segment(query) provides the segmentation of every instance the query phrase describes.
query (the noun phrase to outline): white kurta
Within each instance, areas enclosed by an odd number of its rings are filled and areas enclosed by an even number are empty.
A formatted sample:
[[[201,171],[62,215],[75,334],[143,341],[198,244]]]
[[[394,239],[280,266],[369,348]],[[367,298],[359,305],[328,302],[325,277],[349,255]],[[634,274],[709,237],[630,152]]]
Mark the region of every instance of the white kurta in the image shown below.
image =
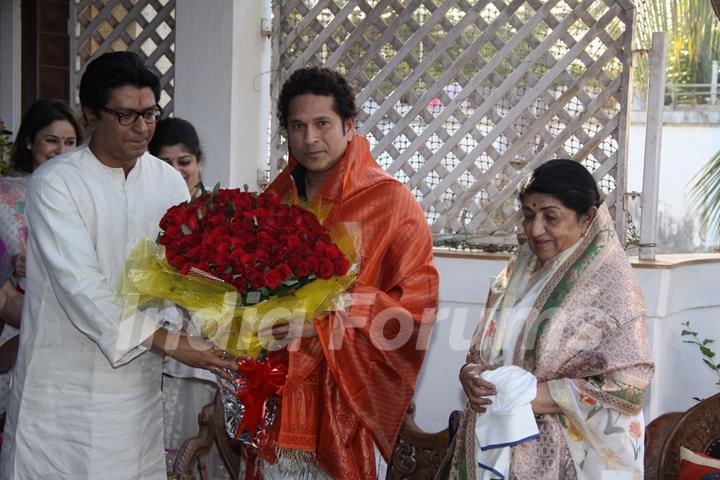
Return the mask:
[[[141,238],[156,239],[159,220],[169,207],[189,198],[186,185],[180,175],[170,166],[146,153],[141,157],[126,179],[123,170],[105,167],[85,146],[43,165],[33,175],[28,189],[26,215],[30,233],[27,260],[27,292],[24,304],[19,353],[13,382],[0,464],[1,479],[119,479],[164,479],[161,379],[162,358],[141,344],[159,327],[154,317],[140,315],[122,320],[123,306],[116,296],[127,256]]]

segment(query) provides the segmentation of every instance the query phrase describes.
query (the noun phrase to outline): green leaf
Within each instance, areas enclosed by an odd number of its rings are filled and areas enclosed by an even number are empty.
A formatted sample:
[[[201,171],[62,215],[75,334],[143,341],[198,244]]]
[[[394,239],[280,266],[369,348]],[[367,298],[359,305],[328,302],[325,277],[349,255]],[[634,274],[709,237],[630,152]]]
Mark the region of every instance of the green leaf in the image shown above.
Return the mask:
[[[213,194],[214,195],[218,193],[220,189],[220,184],[218,181],[213,188],[212,192]]]
[[[192,234],[192,231],[187,225],[183,224],[181,226],[181,230],[184,235],[188,235]]]
[[[714,343],[715,340],[713,339],[705,339],[702,344],[705,345],[707,345],[711,343]]]
[[[701,352],[706,356],[709,358],[713,358],[715,356],[715,352],[714,352],[710,349],[707,347],[701,345],[700,348]]]
[[[717,370],[717,368],[713,363],[706,359],[702,359],[705,364],[712,370]]]
[[[681,332],[681,336],[689,336],[687,335],[696,336],[697,334],[697,332],[690,331],[686,330],[684,330]]]

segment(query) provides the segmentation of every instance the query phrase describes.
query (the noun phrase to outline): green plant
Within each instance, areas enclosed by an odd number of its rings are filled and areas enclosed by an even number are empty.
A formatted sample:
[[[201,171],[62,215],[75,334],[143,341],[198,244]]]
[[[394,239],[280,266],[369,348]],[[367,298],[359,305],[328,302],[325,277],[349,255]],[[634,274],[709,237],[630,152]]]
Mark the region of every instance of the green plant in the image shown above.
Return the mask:
[[[667,84],[710,84],[712,60],[720,58],[720,26],[713,12],[711,2],[707,0],[639,0],[637,4],[638,12],[638,41],[641,47],[649,49],[653,32],[668,32],[667,71]],[[636,75],[639,85],[643,85],[647,78],[647,56],[640,58]]]
[[[720,150],[713,155],[713,156],[691,180],[694,184],[691,188],[691,193],[690,202],[693,208],[699,213],[702,226],[709,233],[713,233],[720,234]]]
[[[715,339],[706,338],[701,341],[697,332],[691,330],[690,321],[680,323],[686,328],[682,330],[681,335],[683,337],[689,337],[689,340],[683,340],[683,343],[697,345],[701,353],[703,362],[718,378],[716,385],[720,387],[720,363],[714,363],[716,354],[713,350],[710,345],[714,343]],[[692,397],[696,400],[701,401],[696,397]]]
[[[625,249],[627,250],[632,248],[639,247],[640,241],[640,237],[632,215],[629,209],[625,211],[626,223],[626,228]]]

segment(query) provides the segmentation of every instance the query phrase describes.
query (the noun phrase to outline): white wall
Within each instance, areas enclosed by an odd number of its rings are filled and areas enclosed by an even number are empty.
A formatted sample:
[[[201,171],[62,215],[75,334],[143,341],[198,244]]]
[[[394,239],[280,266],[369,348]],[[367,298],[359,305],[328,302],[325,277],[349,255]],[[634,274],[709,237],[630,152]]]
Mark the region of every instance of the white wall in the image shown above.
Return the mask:
[[[714,385],[718,380],[702,362],[702,356],[697,346],[683,343],[687,337],[680,337],[684,328],[681,323],[689,320],[693,330],[698,332],[700,338],[711,338],[715,340],[711,347],[720,355],[720,266],[720,256],[714,254],[714,261],[709,263],[691,263],[672,268],[634,268],[645,296],[650,334],[656,365],[656,373],[651,386],[651,393],[646,406],[646,418],[653,418],[668,411],[683,411],[694,404],[692,397],[704,398],[720,391],[720,386]],[[720,358],[716,358],[715,363],[720,362]]]
[[[194,0],[178,0],[176,4],[176,47],[174,103],[176,116],[190,121],[197,128],[205,156],[203,171],[203,182],[208,189],[218,182],[224,187],[241,187],[246,183],[252,191],[257,189],[257,170],[265,168],[268,151],[268,120],[270,113],[270,64],[271,40],[261,34],[261,18],[270,18],[270,0],[241,1],[227,0],[213,0],[211,9],[207,3]]]
[[[693,176],[703,167],[716,152],[720,151],[720,124],[667,123],[663,126],[660,174],[659,201],[659,211],[666,215],[671,215],[679,219],[689,216],[696,216],[689,208],[689,194]],[[645,124],[636,123],[631,126],[628,153],[627,191],[642,191],[642,185],[645,131]],[[720,239],[712,238],[706,243],[710,246],[720,244]]]
[[[454,257],[438,256],[436,253],[435,262],[440,275],[440,303],[437,319],[419,378],[415,396],[416,412],[415,419],[418,425],[427,431],[438,431],[447,427],[448,416],[451,411],[462,408],[464,401],[464,394],[459,386],[458,375],[459,368],[463,365],[473,332],[482,314],[490,282],[504,267],[507,257],[489,255],[480,260],[474,260],[470,257],[459,255]]]
[[[716,339],[715,350],[720,354],[720,255],[696,256],[690,258],[711,260],[705,263],[664,264],[658,269],[636,264],[634,269],[646,299],[649,335],[656,363],[656,373],[647,398],[645,414],[647,422],[664,412],[685,410],[694,404],[692,397],[706,397],[720,390],[714,383],[717,379],[703,363],[697,347],[682,343],[680,323],[688,320],[702,338],[710,337]],[[456,258],[436,254],[436,265],[440,273],[440,311],[414,397],[417,409],[415,421],[423,430],[433,432],[446,428],[450,411],[463,408],[464,396],[458,380],[459,367],[463,364],[472,333],[480,318],[491,278],[497,275],[505,264],[501,257],[485,256],[479,260],[468,256]],[[660,255],[659,261],[678,261],[677,257]]]

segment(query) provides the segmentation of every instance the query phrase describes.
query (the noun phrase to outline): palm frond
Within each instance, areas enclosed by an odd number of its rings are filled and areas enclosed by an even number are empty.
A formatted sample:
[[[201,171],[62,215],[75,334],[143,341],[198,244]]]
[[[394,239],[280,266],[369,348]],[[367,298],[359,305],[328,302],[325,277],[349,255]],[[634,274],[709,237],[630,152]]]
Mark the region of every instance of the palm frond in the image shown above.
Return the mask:
[[[714,14],[710,0],[637,0],[639,22],[638,37],[639,46],[649,48],[653,32],[666,31],[669,38],[667,65],[667,83],[676,83],[705,84],[710,83],[712,60],[720,57],[720,24]],[[647,59],[641,57],[638,66],[637,77],[639,85],[643,85],[647,74]]]
[[[698,212],[702,226],[707,231],[720,235],[720,151],[718,151],[691,180],[693,184],[691,191],[691,195],[690,200],[692,208]]]

